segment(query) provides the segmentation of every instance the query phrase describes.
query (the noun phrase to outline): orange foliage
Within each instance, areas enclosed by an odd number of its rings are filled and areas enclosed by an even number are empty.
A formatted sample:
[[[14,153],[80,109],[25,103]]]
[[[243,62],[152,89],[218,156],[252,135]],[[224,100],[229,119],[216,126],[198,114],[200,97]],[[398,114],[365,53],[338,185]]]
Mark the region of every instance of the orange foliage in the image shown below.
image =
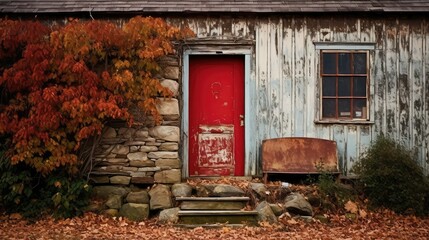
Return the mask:
[[[10,136],[12,140],[11,159],[13,163],[24,162],[45,175],[58,167],[64,167],[71,172],[76,171],[78,163],[76,153],[82,140],[100,133],[104,122],[109,119],[122,119],[132,123],[133,117],[128,110],[131,104],[136,104],[146,113],[151,115],[158,123],[161,119],[156,109],[155,96],[170,97],[172,92],[162,86],[154,76],[160,69],[157,63],[158,58],[174,52],[171,41],[193,35],[188,29],[182,30],[168,25],[162,19],[135,17],[121,27],[106,21],[81,21],[74,19],[64,26],[51,30],[39,22],[0,19],[0,63],[4,66],[0,70],[0,89],[3,93],[0,102],[0,135]]]

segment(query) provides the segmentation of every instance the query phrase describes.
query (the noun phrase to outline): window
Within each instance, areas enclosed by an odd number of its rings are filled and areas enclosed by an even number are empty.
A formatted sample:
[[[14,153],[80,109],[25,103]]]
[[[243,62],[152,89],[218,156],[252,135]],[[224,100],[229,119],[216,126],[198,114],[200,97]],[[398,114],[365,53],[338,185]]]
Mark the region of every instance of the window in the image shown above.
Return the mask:
[[[321,59],[320,71],[321,81],[321,116],[322,120],[368,120],[368,92],[369,80],[368,59],[369,51],[351,50],[322,50],[320,55]]]

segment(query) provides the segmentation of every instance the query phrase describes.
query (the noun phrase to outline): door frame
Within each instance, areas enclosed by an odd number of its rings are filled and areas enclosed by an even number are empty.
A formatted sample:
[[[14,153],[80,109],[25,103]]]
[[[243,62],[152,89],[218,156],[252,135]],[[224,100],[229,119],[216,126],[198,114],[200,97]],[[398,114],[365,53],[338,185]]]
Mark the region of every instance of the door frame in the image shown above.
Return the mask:
[[[244,128],[244,175],[247,176],[254,174],[251,170],[253,168],[250,159],[250,122],[251,107],[250,91],[251,93],[250,84],[251,62],[252,51],[253,52],[252,46],[232,46],[213,46],[209,47],[206,45],[204,46],[196,45],[194,46],[187,46],[187,49],[183,51],[182,82],[182,99],[183,103],[181,123],[182,131],[181,137],[182,139],[182,177],[189,177],[189,101],[189,57],[192,55],[240,55],[244,56],[244,100],[245,109],[244,118],[245,123]]]

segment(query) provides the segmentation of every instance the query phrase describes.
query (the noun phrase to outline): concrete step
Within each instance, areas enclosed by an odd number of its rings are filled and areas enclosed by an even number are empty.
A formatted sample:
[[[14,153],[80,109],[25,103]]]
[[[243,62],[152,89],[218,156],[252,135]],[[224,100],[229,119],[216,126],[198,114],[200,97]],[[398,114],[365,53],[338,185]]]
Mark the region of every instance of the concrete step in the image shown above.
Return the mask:
[[[222,211],[204,210],[199,210],[191,211],[189,210],[185,211],[181,210],[178,214],[179,218],[179,224],[217,224],[221,223],[236,224],[240,224],[257,225],[257,211],[249,211],[227,210]]]
[[[183,210],[239,210],[245,207],[247,202],[249,201],[249,197],[176,197],[176,201],[181,202],[180,207]]]

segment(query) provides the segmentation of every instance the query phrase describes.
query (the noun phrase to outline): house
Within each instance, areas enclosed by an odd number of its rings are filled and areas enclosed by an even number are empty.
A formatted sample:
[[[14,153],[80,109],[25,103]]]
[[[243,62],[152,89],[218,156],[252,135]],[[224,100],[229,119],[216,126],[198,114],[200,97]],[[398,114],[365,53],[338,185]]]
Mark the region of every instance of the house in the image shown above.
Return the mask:
[[[188,25],[196,34],[195,39],[188,39],[178,47],[177,56],[167,58],[163,83],[177,92],[176,97],[160,106],[164,119],[163,126],[130,130],[115,126],[108,129],[106,137],[111,144],[106,151],[121,155],[127,154],[129,162],[100,169],[99,176],[108,175],[111,182],[121,181],[121,175],[127,175],[125,181],[137,183],[154,182],[174,182],[189,176],[235,175],[256,176],[261,175],[261,142],[266,139],[286,137],[307,137],[334,140],[337,144],[339,168],[344,174],[349,174],[350,168],[375,137],[382,133],[411,148],[416,149],[419,163],[429,174],[429,0],[373,0],[347,1],[343,0],[227,1],[186,0],[182,1],[105,1],[91,0],[56,1],[46,0],[34,1],[26,0],[7,1],[1,0],[0,13],[11,18],[37,18],[47,20],[60,20],[71,16],[87,19],[125,19],[137,15],[161,17],[177,27]],[[138,136],[146,142],[140,146],[120,140]],[[130,163],[143,158],[146,162]],[[116,172],[125,173],[112,177]]]

